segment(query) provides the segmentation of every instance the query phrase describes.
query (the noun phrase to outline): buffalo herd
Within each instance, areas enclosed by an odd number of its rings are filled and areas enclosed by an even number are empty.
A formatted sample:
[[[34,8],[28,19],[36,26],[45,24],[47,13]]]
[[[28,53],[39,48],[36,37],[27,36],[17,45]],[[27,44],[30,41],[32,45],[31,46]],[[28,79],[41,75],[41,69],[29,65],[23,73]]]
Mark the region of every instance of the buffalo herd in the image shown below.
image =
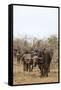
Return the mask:
[[[50,65],[53,55],[53,49],[49,48],[45,48],[41,49],[29,50],[25,50],[22,54],[20,49],[20,51],[17,51],[16,55],[17,59],[17,61],[19,64],[21,59],[23,66],[23,70],[26,71],[31,72],[35,66],[36,67],[38,64],[38,69],[39,67],[41,77],[48,77],[49,69],[50,69]]]

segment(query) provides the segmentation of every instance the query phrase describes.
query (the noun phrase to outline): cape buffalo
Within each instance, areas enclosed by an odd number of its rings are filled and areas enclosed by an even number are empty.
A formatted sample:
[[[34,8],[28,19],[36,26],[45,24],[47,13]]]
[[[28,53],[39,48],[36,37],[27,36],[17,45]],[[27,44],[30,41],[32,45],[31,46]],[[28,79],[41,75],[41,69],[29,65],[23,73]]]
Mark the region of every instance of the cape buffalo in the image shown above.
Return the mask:
[[[35,65],[37,64],[41,72],[41,76],[48,76],[48,72],[50,67],[50,64],[52,59],[53,53],[52,49],[47,49],[43,48],[45,49],[39,49],[37,53],[37,56],[34,56],[33,59],[33,66],[37,66]]]
[[[32,71],[33,65],[33,61],[31,57],[31,54],[29,53],[25,53],[22,58],[23,65],[24,71]]]

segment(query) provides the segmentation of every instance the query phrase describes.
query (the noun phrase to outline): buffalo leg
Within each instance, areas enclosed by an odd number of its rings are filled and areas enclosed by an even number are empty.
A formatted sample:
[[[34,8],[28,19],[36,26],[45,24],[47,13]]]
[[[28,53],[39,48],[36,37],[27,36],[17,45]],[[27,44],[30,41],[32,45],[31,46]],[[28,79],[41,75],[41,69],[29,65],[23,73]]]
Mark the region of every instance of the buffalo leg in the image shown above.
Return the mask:
[[[45,65],[41,64],[41,77],[45,76],[44,75],[44,66]]]
[[[48,77],[48,65],[45,65],[44,70],[44,76]]]

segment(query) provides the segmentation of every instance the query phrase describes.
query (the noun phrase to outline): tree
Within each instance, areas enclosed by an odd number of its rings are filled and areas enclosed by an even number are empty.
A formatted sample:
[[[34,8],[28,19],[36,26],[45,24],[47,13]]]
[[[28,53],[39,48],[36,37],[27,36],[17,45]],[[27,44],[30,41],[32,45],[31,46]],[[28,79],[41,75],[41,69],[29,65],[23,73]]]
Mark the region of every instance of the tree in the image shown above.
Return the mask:
[[[58,41],[57,36],[54,35],[48,38],[48,42],[51,48],[52,47],[54,49],[58,48]]]

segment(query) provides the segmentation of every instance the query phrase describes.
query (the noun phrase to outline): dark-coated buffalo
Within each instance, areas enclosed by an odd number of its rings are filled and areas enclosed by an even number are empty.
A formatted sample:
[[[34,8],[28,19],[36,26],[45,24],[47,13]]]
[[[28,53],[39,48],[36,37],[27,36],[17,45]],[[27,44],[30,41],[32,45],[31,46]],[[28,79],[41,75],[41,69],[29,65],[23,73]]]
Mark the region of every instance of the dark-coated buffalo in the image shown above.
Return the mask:
[[[37,66],[35,65],[37,64],[41,72],[41,76],[48,76],[48,72],[50,67],[51,60],[52,60],[53,53],[52,49],[39,49],[38,53],[37,51],[37,56],[34,56],[33,59],[33,66]]]
[[[20,63],[21,57],[22,59],[23,53],[21,51],[17,51],[16,55],[17,59],[17,63]]]
[[[17,51],[17,49],[13,49],[13,56],[16,57]]]
[[[32,71],[33,65],[33,61],[30,53],[25,53],[22,58],[23,66],[24,71]]]
[[[40,54],[38,61],[38,65],[41,72],[41,76],[45,76],[48,77],[49,67],[50,69],[50,64],[52,59],[53,53],[52,49],[45,49],[41,51],[40,51],[39,55]]]

